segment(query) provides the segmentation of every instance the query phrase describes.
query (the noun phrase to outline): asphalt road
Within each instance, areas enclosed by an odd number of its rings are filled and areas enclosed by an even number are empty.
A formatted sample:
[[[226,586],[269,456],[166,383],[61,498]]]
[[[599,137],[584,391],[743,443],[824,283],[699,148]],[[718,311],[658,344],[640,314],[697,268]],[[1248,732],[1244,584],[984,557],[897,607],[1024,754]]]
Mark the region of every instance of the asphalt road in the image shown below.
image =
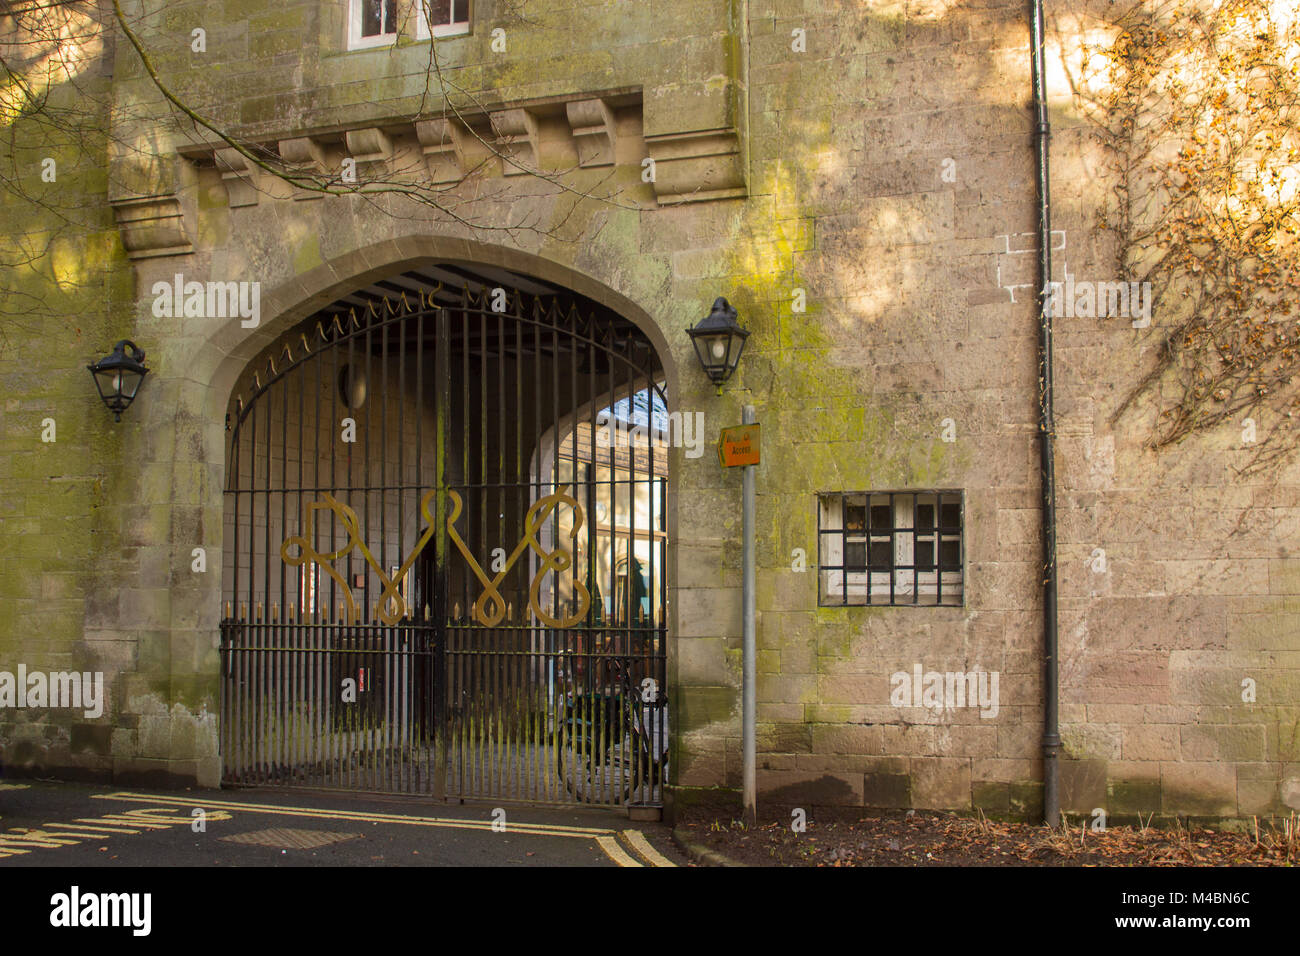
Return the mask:
[[[151,791],[74,784],[0,780],[0,869],[31,867],[346,866],[524,867],[529,866],[684,866],[687,862],[661,823],[630,822],[624,815],[608,811],[540,809],[509,805],[440,803],[416,798],[315,791],[235,790]]]

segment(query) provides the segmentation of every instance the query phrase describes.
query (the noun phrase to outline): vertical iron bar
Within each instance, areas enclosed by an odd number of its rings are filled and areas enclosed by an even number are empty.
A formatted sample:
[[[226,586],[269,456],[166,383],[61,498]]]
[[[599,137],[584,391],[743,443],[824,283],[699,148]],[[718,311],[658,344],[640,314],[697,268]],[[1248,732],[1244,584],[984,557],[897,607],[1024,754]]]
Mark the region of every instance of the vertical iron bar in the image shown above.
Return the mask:
[[[435,517],[437,522],[434,577],[433,612],[437,630],[430,637],[438,644],[433,658],[436,724],[434,730],[437,750],[435,769],[435,796],[445,800],[448,795],[449,754],[452,743],[449,722],[451,714],[450,697],[453,685],[450,677],[448,651],[450,615],[447,568],[450,559],[447,529],[449,498],[447,494],[447,448],[450,405],[449,317],[446,308],[435,312],[434,374],[435,458],[434,467],[437,492]],[[425,625],[429,624],[429,607],[425,605]],[[417,455],[422,456],[422,442],[417,441]],[[423,343],[423,316],[418,326]],[[417,374],[422,382],[421,361],[417,365]]]

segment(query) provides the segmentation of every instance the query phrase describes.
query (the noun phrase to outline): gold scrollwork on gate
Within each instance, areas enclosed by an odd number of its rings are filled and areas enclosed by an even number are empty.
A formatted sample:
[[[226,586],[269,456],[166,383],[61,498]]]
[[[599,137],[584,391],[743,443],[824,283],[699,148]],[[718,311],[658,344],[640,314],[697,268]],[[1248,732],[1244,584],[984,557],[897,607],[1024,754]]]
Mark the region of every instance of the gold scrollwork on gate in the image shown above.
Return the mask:
[[[449,536],[484,587],[484,591],[474,603],[472,611],[474,619],[485,626],[496,626],[504,617],[508,607],[498,588],[525,549],[529,547],[542,559],[542,566],[532,579],[529,589],[529,607],[536,617],[550,627],[570,627],[585,618],[590,606],[590,593],[580,581],[574,580],[573,585],[579,596],[578,604],[572,616],[565,618],[554,618],[542,608],[539,595],[542,578],[549,572],[563,573],[572,567],[572,553],[559,546],[547,553],[535,536],[559,504],[567,504],[574,511],[574,525],[569,537],[575,541],[584,521],[583,509],[573,496],[559,492],[541,498],[532,505],[525,516],[523,536],[507,559],[502,570],[490,579],[473,556],[454,526],[463,508],[463,501],[455,491],[448,491],[453,507],[447,526]]]
[[[322,568],[338,585],[344,595],[349,623],[358,623],[359,615],[350,586],[332,563],[357,549],[383,586],[377,609],[379,620],[393,626],[406,616],[407,606],[399,588],[410,569],[435,532],[435,519],[429,508],[437,492],[431,489],[421,498],[420,511],[427,523],[426,530],[391,580],[366,546],[356,512],[328,493],[308,505],[307,534],[286,537],[279,550],[282,561],[291,568],[313,563]],[[555,618],[542,608],[539,596],[542,578],[548,573],[562,573],[573,567],[572,553],[560,546],[548,553],[538,540],[536,535],[560,504],[567,504],[574,511],[574,524],[569,536],[575,541],[584,522],[583,509],[573,497],[561,491],[541,498],[531,506],[525,517],[524,534],[494,579],[487,576],[454,526],[463,509],[463,500],[455,490],[447,491],[453,510],[447,520],[447,533],[485,589],[471,609],[474,619],[485,626],[497,626],[505,616],[508,605],[498,589],[526,548],[531,548],[543,563],[529,584],[529,605],[533,615],[550,627],[570,627],[584,619],[590,607],[590,593],[580,581],[572,582],[579,601],[571,617]],[[345,545],[335,552],[320,552],[314,549],[318,513],[327,510],[337,517],[348,536]]]
[[[308,562],[317,564],[338,584],[345,598],[349,623],[358,623],[359,614],[349,585],[331,563],[358,548],[366,563],[377,576],[383,586],[377,610],[379,620],[393,626],[406,616],[407,608],[399,587],[414,562],[435,532],[435,518],[428,508],[437,493],[431,489],[421,498],[420,510],[427,523],[425,531],[391,580],[366,546],[355,511],[325,492],[322,501],[308,504],[308,531],[306,535],[287,537],[280,547],[281,558],[287,566],[298,567]],[[317,512],[327,509],[338,517],[348,535],[347,544],[340,550],[328,553],[317,552],[314,548]],[[298,555],[289,555],[290,547],[300,548]]]

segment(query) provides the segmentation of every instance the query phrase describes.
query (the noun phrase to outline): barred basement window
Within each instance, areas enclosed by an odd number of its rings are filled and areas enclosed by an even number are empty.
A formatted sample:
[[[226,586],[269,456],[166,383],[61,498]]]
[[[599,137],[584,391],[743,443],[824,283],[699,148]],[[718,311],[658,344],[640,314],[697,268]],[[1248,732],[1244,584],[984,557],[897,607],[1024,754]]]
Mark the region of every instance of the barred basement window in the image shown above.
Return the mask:
[[[959,491],[835,493],[819,495],[819,603],[824,606],[857,605],[961,605],[963,601],[963,501]]]

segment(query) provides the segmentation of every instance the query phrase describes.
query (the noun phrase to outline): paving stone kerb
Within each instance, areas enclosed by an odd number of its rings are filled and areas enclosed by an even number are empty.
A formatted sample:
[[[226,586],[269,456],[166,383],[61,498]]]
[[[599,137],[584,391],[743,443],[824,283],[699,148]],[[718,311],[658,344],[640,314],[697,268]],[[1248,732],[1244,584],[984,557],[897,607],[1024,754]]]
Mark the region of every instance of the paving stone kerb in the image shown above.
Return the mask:
[[[674,408],[705,411],[710,432],[755,404],[765,437],[757,484],[759,788],[764,800],[785,804],[970,809],[1033,818],[1041,808],[1041,632],[1036,422],[1035,199],[1027,33],[1022,3],[895,5],[791,5],[752,0],[747,45],[739,41],[728,2],[530,3],[527,23],[484,0],[470,36],[438,43],[445,76],[517,122],[523,159],[569,167],[604,150],[610,163],[580,168],[570,180],[579,190],[613,182],[620,201],[576,200],[534,177],[489,170],[468,208],[479,222],[557,224],[558,233],[472,230],[380,197],[301,198],[167,129],[164,109],[120,37],[111,63],[97,63],[92,160],[62,168],[58,194],[82,210],[81,225],[55,242],[56,274],[15,269],[14,288],[47,304],[51,318],[5,321],[0,379],[0,666],[104,671],[109,700],[99,721],[59,712],[0,711],[0,757],[7,772],[211,785],[217,781],[219,571],[191,572],[192,548],[221,569],[226,410],[237,381],[263,349],[321,304],[387,273],[450,256],[527,271],[602,301],[644,328],[662,355]],[[1066,810],[1245,816],[1300,808],[1295,726],[1299,720],[1300,484],[1293,468],[1271,482],[1235,479],[1230,441],[1210,435],[1154,455],[1133,423],[1111,426],[1108,417],[1143,363],[1127,322],[1061,318],[1056,329],[1063,804]],[[429,47],[344,51],[342,5],[287,0],[274,8],[178,2],[139,27],[163,77],[240,135],[277,144],[317,137],[325,155],[405,156],[435,177],[443,145],[415,120]],[[740,475],[672,450],[670,500],[670,693],[674,702],[676,801],[733,798],[740,781]],[[818,607],[816,493],[938,488],[965,494],[964,606],[940,608]],[[1065,89],[1054,85],[1051,106],[1057,258],[1076,276],[1109,276],[1112,251],[1093,225],[1095,148]],[[261,282],[262,323],[154,317],[149,289],[179,272],[202,280]],[[999,672],[999,713],[890,706],[890,675],[919,663],[929,670]],[[700,374],[685,332],[723,294],[752,333],[740,370],[718,397]],[[124,336],[145,346],[152,371],[136,404],[113,426],[83,368]],[[6,193],[0,205],[9,236],[55,231],[55,213]],[[1052,45],[1078,45],[1081,24],[1065,15],[1053,24]],[[664,181],[642,182],[643,157],[659,157]],[[509,37],[504,54],[489,47],[498,18]],[[206,28],[207,53],[190,51],[193,27]],[[41,442],[43,419],[57,420],[57,442]],[[1255,703],[1241,701],[1244,678],[1257,682]],[[805,550],[811,571],[795,571],[795,549]],[[39,153],[18,155],[39,179]]]

